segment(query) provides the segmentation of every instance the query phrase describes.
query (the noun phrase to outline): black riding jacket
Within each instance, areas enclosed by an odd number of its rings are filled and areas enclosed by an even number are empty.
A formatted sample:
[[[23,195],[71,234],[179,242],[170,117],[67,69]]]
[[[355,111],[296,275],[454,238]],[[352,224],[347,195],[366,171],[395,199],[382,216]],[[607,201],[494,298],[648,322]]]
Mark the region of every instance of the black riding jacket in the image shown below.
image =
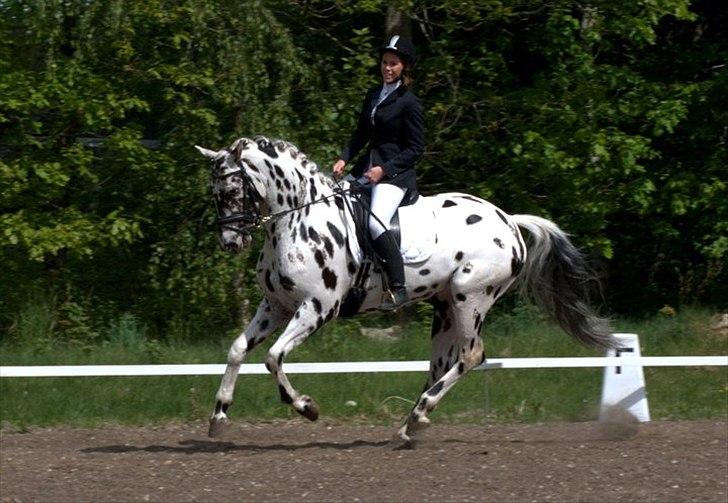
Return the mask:
[[[414,169],[415,163],[422,155],[424,148],[424,121],[422,107],[417,97],[403,85],[402,84],[378,105],[372,124],[371,112],[379,97],[381,86],[369,90],[365,96],[357,126],[347,146],[341,153],[341,159],[348,163],[354,157],[366,146],[369,146],[352,169],[352,174],[358,178],[371,166],[382,166],[386,176],[379,183],[389,183],[407,190],[411,194],[416,194],[416,178]]]

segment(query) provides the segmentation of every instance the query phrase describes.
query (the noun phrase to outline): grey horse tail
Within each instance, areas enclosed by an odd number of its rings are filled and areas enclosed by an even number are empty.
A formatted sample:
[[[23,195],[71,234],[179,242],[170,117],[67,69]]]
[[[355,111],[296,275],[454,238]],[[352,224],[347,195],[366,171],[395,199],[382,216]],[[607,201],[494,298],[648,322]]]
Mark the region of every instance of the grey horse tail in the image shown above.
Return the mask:
[[[527,258],[519,278],[519,289],[521,294],[533,301],[568,333],[586,346],[602,348],[614,348],[616,344],[611,334],[611,329],[608,320],[597,315],[588,304],[589,285],[599,281],[588,266],[584,256],[570,241],[567,234],[551,221],[532,215],[511,215],[512,220],[530,233],[530,239],[527,246]]]

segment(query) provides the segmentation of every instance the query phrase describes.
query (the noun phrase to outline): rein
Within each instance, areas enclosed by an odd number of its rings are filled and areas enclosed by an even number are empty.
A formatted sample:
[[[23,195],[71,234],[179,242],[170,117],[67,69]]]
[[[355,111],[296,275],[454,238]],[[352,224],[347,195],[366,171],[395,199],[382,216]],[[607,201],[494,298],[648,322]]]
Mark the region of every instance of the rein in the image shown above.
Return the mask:
[[[291,209],[285,210],[265,216],[261,216],[257,206],[253,200],[252,194],[257,194],[243,168],[225,173],[217,178],[226,178],[235,175],[240,175],[243,183],[243,191],[245,195],[245,207],[252,207],[253,209],[244,210],[241,212],[234,212],[227,216],[222,216],[217,199],[213,194],[213,201],[217,216],[217,223],[221,230],[228,230],[243,234],[250,234],[250,232],[261,227],[272,220],[276,220],[288,214],[304,209],[308,207],[347,193],[353,193],[352,189],[344,189],[336,182],[338,189],[334,189],[334,194],[327,196],[323,196],[315,200]],[[230,225],[243,222],[243,227]]]

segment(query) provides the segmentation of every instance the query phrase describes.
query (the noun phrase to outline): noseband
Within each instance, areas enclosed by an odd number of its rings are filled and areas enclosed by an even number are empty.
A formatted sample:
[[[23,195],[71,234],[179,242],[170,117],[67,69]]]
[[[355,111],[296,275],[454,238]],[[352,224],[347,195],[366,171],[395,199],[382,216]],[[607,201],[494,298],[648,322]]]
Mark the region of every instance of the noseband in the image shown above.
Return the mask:
[[[213,181],[227,178],[236,175],[240,175],[242,181],[243,199],[243,210],[239,212],[234,212],[226,216],[222,214],[218,201],[213,192],[213,201],[215,208],[217,217],[216,222],[221,232],[227,230],[246,235],[250,234],[252,230],[256,228],[261,224],[262,220],[257,202],[258,195],[253,186],[252,182],[242,168],[237,169],[216,177]],[[242,222],[243,226],[236,225]]]

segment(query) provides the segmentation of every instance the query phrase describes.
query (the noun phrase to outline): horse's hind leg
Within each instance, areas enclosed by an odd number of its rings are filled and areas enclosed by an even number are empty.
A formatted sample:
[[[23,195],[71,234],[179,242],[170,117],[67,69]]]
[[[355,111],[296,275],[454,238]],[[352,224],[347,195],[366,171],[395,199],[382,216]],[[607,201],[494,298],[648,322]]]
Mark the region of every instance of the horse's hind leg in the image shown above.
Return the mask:
[[[433,410],[451,387],[466,373],[483,362],[485,358],[482,341],[479,335],[485,314],[495,300],[482,293],[467,295],[460,293],[450,297],[440,297],[433,300],[434,313],[432,331],[432,340],[433,350],[427,382],[425,389],[398,434],[402,440],[409,442],[412,434],[429,424],[428,414]]]
[[[216,396],[216,403],[215,408],[210,418],[210,425],[208,435],[212,437],[220,436],[229,422],[227,412],[233,400],[235,385],[240,366],[247,352],[251,350],[285,322],[286,318],[278,309],[273,309],[268,301],[264,299],[259,306],[253,319],[241,335],[232,344],[229,351],[226,369]]]

